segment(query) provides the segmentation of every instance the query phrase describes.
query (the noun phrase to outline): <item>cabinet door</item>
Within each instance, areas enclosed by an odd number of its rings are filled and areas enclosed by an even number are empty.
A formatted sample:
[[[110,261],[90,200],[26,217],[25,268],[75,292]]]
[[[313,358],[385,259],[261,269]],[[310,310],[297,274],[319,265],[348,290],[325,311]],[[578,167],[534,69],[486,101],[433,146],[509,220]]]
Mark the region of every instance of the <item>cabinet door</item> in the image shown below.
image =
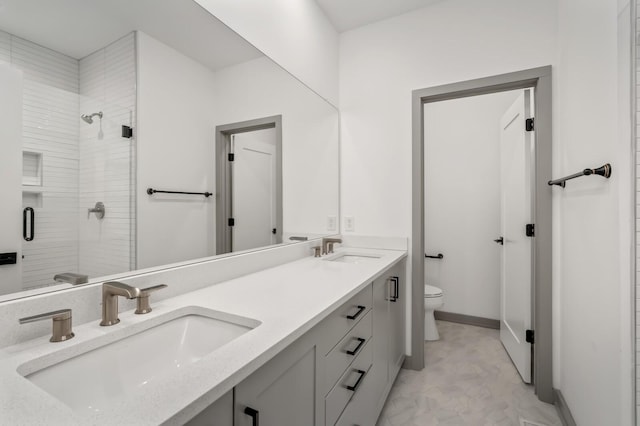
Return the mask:
[[[385,390],[389,379],[389,371],[388,367],[390,354],[389,349],[389,300],[388,286],[386,282],[386,274],[373,282],[373,324],[372,328],[373,332],[373,365],[369,375],[372,386],[375,390],[374,397],[376,404],[382,406],[384,403],[383,399],[386,394]]]
[[[185,424],[188,426],[233,426],[233,392],[229,390],[229,392],[209,406],[188,422]]]
[[[299,426],[304,425],[312,426],[317,424],[315,407],[319,405],[316,399],[316,345],[307,338],[303,338],[282,352],[238,385],[235,389],[235,426]]]
[[[394,380],[403,362],[405,353],[405,305],[406,301],[403,275],[400,266],[396,266],[387,277],[387,284],[391,295],[389,305],[389,376],[390,380]]]

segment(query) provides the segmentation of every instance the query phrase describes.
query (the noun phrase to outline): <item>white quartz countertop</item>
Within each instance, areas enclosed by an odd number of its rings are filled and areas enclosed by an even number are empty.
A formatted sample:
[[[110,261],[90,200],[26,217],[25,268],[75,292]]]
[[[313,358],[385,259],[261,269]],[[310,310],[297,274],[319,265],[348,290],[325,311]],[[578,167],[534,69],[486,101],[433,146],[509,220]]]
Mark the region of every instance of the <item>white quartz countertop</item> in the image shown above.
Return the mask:
[[[120,324],[109,327],[100,327],[98,321],[74,325],[75,338],[61,343],[50,343],[46,336],[0,350],[0,424],[60,424],[69,425],[182,424],[223,395],[361,290],[385,270],[406,256],[406,251],[346,248],[335,250],[381,257],[358,263],[331,262],[321,258],[308,257],[172,298],[152,303],[153,311],[145,315],[134,315],[133,311],[120,312]],[[176,311],[186,307],[200,307],[257,320],[260,325],[194,363],[159,377],[152,384],[142,387],[134,395],[117,399],[99,412],[75,411],[22,376],[17,370],[26,364],[34,371],[136,333]],[[176,281],[168,285],[181,285]]]

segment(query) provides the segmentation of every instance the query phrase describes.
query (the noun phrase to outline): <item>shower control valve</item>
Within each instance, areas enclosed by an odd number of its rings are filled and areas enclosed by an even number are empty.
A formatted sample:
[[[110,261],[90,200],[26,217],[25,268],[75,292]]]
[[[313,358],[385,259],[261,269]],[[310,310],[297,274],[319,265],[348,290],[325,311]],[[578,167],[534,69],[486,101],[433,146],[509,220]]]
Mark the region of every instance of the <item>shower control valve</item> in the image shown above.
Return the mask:
[[[97,202],[93,208],[89,208],[88,211],[88,215],[87,217],[89,218],[91,213],[95,213],[96,217],[99,219],[103,219],[105,215],[106,210],[104,204],[101,202]]]

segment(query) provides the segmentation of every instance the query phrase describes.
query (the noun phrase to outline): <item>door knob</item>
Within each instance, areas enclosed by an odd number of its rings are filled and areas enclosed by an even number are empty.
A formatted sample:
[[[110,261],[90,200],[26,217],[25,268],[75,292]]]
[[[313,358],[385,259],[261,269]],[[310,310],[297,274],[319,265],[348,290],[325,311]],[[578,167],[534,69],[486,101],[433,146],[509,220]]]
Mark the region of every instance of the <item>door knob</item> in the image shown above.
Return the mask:
[[[503,237],[500,237],[500,238],[493,240],[495,242],[501,245],[505,244],[504,243],[504,241]]]

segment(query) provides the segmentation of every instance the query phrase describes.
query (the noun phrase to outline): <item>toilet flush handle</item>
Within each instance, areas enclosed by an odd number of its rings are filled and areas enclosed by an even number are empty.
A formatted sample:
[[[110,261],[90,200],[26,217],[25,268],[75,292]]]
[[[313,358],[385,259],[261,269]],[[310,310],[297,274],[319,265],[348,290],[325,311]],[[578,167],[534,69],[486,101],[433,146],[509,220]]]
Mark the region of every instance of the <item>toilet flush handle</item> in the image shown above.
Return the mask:
[[[504,239],[502,236],[497,239],[493,240],[495,242],[501,245],[504,245]]]

